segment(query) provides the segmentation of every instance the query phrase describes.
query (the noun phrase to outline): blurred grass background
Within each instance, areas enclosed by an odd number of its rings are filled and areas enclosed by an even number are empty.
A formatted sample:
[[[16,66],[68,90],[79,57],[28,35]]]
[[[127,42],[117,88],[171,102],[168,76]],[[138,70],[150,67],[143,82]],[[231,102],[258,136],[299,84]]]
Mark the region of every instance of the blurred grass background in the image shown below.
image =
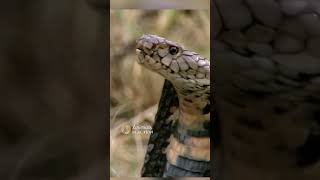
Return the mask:
[[[135,1],[129,0],[110,0],[110,5],[112,9],[140,9],[191,9],[209,9],[210,4],[210,0],[196,0],[198,1],[190,0],[182,0],[184,1],[178,0],[160,0],[162,1],[156,0],[133,0]]]
[[[155,34],[179,43],[189,50],[195,51],[208,58],[210,57],[210,10],[111,10],[110,15],[110,129],[110,168],[111,176],[116,177],[139,177],[141,168],[143,164],[149,135],[125,135],[121,133],[121,128],[125,124],[137,124],[145,123],[152,125],[160,96],[164,79],[161,76],[146,69],[136,63],[137,58],[135,54],[135,41],[144,34]]]

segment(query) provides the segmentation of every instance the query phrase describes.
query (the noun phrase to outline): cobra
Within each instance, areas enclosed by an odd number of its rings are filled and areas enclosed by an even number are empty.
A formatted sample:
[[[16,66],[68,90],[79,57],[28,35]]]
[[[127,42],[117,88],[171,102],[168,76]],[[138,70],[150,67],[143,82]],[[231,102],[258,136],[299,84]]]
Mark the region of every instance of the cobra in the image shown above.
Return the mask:
[[[170,143],[166,150],[167,163],[166,168],[164,173],[164,177],[184,176],[209,176],[210,172],[210,141],[209,134],[210,112],[210,60],[202,57],[198,53],[190,51],[177,43],[155,35],[143,35],[137,42],[136,52],[138,57],[138,63],[150,70],[159,74],[172,83],[178,95],[179,103],[177,126],[175,131],[170,138]]]

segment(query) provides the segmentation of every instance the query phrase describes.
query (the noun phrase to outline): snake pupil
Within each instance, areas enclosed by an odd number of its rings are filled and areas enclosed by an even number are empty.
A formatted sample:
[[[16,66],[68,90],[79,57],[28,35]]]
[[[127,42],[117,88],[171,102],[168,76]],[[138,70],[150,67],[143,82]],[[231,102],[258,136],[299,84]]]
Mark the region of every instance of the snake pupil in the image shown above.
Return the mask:
[[[178,52],[178,48],[173,46],[169,48],[169,53],[172,55],[176,55]]]

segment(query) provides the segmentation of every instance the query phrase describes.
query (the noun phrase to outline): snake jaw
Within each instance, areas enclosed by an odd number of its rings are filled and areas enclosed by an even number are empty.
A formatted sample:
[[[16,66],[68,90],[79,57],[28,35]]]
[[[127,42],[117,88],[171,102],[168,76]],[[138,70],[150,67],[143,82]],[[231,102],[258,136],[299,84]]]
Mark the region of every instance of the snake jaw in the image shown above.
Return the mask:
[[[161,68],[161,66],[158,60],[157,60],[153,58],[152,57],[154,52],[153,51],[149,51],[149,53],[147,53],[144,51],[138,48],[137,50],[136,48],[136,53],[138,57],[138,61],[137,59],[138,64],[139,64],[146,67],[151,70],[156,71]],[[156,64],[158,65],[155,65]]]

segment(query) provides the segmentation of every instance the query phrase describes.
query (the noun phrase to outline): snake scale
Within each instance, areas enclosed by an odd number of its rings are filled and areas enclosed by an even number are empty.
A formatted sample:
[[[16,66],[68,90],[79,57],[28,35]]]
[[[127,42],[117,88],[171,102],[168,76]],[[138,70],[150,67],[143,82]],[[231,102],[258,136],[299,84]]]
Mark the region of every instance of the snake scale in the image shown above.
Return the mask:
[[[313,180],[320,179],[320,43],[320,0],[216,0],[212,2],[213,21],[213,55],[215,68],[213,73],[214,81],[214,107],[218,114],[214,124],[220,123],[221,140],[219,146],[221,150],[220,156],[214,156],[215,161],[219,157],[222,161],[213,165],[219,167],[218,179],[231,180]]]
[[[171,82],[177,94],[179,102],[179,108],[174,115],[177,116],[176,127],[169,140],[169,144],[165,151],[167,160],[166,166],[163,177],[188,176],[209,176],[210,172],[210,139],[209,134],[210,112],[210,60],[202,57],[198,53],[190,51],[177,43],[155,35],[143,35],[137,42],[136,52],[138,57],[138,63],[150,70],[159,74],[167,80]]]

